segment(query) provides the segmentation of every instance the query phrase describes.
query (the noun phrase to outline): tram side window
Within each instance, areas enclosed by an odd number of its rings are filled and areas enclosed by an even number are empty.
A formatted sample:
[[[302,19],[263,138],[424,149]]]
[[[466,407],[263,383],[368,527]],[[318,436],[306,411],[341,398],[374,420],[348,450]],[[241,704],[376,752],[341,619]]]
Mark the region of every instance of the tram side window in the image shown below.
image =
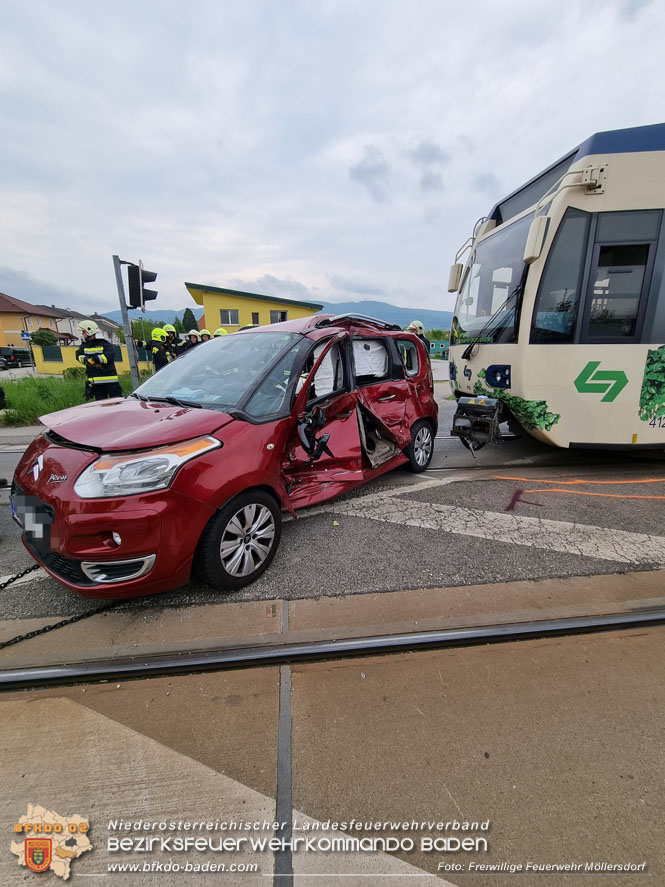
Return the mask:
[[[611,245],[600,246],[596,272],[592,287],[587,336],[593,338],[632,338],[635,334],[636,323],[649,252],[649,244]]]
[[[624,211],[599,214],[585,319],[582,331],[582,341],[603,340],[636,340],[640,335],[651,268],[660,226],[661,210]]]
[[[584,261],[586,253],[590,214],[569,207],[557,232],[540,284],[534,309],[530,341],[536,344],[565,344],[573,341],[581,291]]]

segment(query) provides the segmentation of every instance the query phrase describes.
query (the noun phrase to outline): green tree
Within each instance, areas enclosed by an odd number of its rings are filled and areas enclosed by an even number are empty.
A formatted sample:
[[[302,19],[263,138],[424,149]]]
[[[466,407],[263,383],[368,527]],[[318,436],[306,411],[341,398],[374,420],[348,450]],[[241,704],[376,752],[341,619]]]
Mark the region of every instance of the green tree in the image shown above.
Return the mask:
[[[125,340],[125,335],[124,328],[121,327],[116,330],[116,334],[118,338],[122,344],[125,344],[126,338]]]
[[[178,335],[182,335],[186,332],[185,327],[183,323],[178,316],[175,316],[173,324]]]
[[[132,338],[146,341],[150,341],[152,337],[152,330],[155,326],[155,323],[148,319],[141,319],[131,321],[132,329]]]
[[[189,307],[184,311],[182,323],[185,331],[187,332],[192,329],[198,330],[199,328],[198,323],[191,309]]]
[[[45,329],[39,329],[31,334],[31,341],[33,345],[47,346],[58,345],[58,337],[52,332]]]
[[[427,330],[425,334],[427,338],[431,341],[447,341],[449,338],[449,330],[435,329]]]

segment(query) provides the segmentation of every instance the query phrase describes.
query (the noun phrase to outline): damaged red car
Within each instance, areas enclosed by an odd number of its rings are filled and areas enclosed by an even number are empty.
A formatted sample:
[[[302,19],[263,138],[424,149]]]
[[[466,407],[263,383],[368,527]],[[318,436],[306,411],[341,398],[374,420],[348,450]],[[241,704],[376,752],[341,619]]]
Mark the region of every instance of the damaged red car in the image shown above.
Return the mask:
[[[91,598],[125,598],[173,589],[187,583],[192,574],[221,590],[234,590],[258,578],[274,558],[281,537],[281,514],[330,499],[401,465],[422,472],[430,463],[438,421],[429,356],[417,336],[368,317],[320,315],[219,337],[197,347],[152,376],[127,398],[90,403],[41,417],[47,430],[29,446],[16,470],[11,493],[12,513],[23,529],[23,542],[35,560],[66,587]]]

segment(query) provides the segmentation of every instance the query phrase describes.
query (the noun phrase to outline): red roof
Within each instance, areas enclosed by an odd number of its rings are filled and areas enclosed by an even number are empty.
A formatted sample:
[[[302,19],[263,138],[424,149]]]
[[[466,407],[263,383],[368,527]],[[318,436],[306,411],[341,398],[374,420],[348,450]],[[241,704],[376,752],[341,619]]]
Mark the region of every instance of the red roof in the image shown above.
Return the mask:
[[[0,293],[0,313],[14,313],[59,318],[61,315],[50,310],[37,306],[31,304],[2,293]]]

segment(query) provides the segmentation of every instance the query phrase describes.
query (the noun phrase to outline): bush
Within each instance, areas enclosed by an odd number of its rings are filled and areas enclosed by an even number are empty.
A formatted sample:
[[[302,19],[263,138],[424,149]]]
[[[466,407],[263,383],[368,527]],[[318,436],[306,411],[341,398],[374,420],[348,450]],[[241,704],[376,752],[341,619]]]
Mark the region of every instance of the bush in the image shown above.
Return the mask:
[[[64,379],[80,379],[85,378],[86,373],[85,366],[78,366],[70,367],[64,370],[63,375]]]

